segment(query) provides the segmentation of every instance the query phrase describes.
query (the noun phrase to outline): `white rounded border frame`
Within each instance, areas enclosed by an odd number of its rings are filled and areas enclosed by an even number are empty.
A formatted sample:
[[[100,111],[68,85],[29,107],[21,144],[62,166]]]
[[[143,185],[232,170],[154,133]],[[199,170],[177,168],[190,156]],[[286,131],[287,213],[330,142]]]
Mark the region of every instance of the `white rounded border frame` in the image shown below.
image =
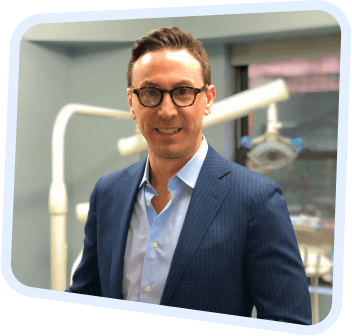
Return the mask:
[[[326,330],[334,324],[340,314],[342,303],[342,297],[344,233],[346,190],[347,156],[348,121],[351,33],[350,26],[346,15],[335,5],[322,1],[296,1],[290,2],[257,3],[253,7],[253,3],[226,5],[158,8],[88,12],[41,14],[32,16],[21,22],[12,35],[10,51],[9,80],[6,151],[3,214],[2,251],[1,266],[3,275],[8,284],[17,292],[25,296],[103,307],[203,321],[275,331],[306,335],[318,334]],[[336,196],[335,223],[339,223],[335,227],[333,297],[332,307],[328,317],[316,325],[308,326],[228,315],[171,307],[83,295],[74,295],[68,293],[30,287],[24,285],[18,281],[12,273],[11,264],[11,254],[15,160],[18,87],[19,57],[20,42],[25,32],[31,27],[37,24],[48,23],[137,19],[167,17],[214,15],[298,11],[303,10],[322,10],[332,15],[339,23],[341,31],[341,61],[339,103],[338,141]]]

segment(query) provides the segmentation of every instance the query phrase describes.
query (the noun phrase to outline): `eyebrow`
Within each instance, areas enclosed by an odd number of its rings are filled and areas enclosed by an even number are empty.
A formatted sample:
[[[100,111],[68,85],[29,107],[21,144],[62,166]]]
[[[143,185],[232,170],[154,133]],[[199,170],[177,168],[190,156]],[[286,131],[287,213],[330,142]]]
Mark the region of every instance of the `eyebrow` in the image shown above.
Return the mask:
[[[181,86],[189,86],[193,87],[191,82],[188,80],[182,80],[178,82],[177,82],[173,85],[173,89],[174,88]],[[142,87],[150,86],[153,87],[160,88],[160,87],[157,83],[149,81],[144,81],[146,82],[141,82],[143,83],[139,86]]]

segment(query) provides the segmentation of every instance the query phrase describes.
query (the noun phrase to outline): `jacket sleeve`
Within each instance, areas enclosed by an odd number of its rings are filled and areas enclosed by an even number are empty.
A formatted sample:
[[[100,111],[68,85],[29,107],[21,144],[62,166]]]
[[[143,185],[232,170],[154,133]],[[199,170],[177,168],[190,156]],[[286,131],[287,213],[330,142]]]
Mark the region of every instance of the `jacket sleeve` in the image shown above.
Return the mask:
[[[312,317],[310,297],[308,286],[308,280],[305,273],[292,223],[290,219],[285,200],[278,185],[272,181],[265,181],[258,189],[255,198],[252,202],[249,228],[246,239],[245,264],[245,270],[249,287],[257,313],[257,318],[308,325],[312,324]]]
[[[98,266],[97,245],[97,229],[96,206],[97,189],[99,184],[100,179],[96,184],[90,198],[90,204],[88,216],[84,231],[85,233],[83,254],[82,259],[73,276],[72,284],[65,292],[77,293],[97,296],[101,296],[101,289]]]

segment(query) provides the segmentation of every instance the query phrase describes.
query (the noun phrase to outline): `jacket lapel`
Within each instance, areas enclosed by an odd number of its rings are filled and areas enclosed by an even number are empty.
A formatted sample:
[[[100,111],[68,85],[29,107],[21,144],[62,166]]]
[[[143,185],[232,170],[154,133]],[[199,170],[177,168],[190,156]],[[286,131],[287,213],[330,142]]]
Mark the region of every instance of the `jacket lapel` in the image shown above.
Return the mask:
[[[112,232],[113,236],[111,274],[110,273],[111,297],[121,299],[122,297],[122,285],[124,266],[124,260],[127,237],[129,227],[131,218],[139,188],[138,188],[143,175],[146,161],[146,159],[135,164],[123,172],[124,176],[122,176],[118,179],[119,183],[114,186],[114,193],[115,197],[114,202],[113,220],[112,221],[113,225]]]
[[[229,166],[225,159],[215,152],[215,151],[209,144],[208,152],[202,167],[192,194],[191,200],[174,254],[167,279],[164,289],[160,304],[166,305],[192,258],[199,246],[210,225],[213,221],[230,189],[219,179],[230,172]]]

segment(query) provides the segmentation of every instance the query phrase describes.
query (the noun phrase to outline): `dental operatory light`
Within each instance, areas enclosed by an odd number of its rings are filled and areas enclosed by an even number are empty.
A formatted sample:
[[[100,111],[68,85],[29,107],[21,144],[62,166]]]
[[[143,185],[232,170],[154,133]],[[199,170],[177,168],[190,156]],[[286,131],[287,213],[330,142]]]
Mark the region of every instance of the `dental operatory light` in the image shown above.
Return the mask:
[[[250,150],[247,154],[249,159],[253,161],[257,166],[264,167],[271,170],[279,169],[284,167],[295,159],[299,153],[303,150],[304,143],[301,137],[288,138],[280,136],[278,132],[281,126],[277,119],[277,108],[275,102],[269,105],[267,112],[267,129],[264,135],[254,138],[247,136],[243,136],[241,139],[240,144],[243,149]]]

